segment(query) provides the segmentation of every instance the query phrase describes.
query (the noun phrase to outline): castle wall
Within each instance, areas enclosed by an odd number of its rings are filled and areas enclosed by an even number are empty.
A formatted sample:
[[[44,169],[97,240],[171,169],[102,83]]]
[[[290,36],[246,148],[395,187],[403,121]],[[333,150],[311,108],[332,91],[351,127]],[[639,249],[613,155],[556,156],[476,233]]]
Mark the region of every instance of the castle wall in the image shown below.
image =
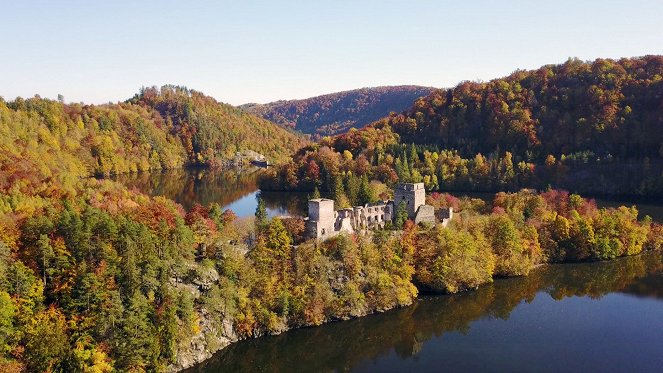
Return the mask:
[[[453,217],[454,212],[452,207],[450,207],[446,209],[441,209],[439,213],[439,216],[442,226],[446,227],[452,219]]]
[[[416,224],[424,223],[435,224],[435,214],[434,207],[429,205],[421,205],[418,209],[414,220]]]
[[[405,202],[409,218],[417,223],[425,223],[436,224],[435,208],[425,204],[425,189],[423,183],[398,184],[394,192],[394,200],[334,211],[334,201],[330,199],[314,199],[309,201],[309,217],[306,221],[306,231],[308,236],[320,239],[326,239],[334,236],[342,232],[351,233],[369,229],[384,228],[387,222],[393,222],[399,203]],[[445,227],[453,217],[453,209],[440,211],[440,220]]]
[[[314,199],[309,201],[309,219],[306,223],[306,229],[309,236],[321,238],[328,238],[335,234],[335,221],[336,213],[334,210],[334,200],[328,199]]]
[[[392,202],[379,202],[379,203],[362,206],[353,207],[354,217],[354,223],[355,229],[359,229],[383,228],[387,222],[393,221],[394,210]]]
[[[335,214],[334,205],[334,200],[330,199],[318,198],[320,199],[313,199],[308,201],[309,219],[319,221],[333,219]]]
[[[405,202],[408,215],[408,218],[415,219],[418,208],[425,204],[425,188],[423,183],[409,183],[405,184],[399,184],[394,191],[394,208],[397,210],[401,202]]]

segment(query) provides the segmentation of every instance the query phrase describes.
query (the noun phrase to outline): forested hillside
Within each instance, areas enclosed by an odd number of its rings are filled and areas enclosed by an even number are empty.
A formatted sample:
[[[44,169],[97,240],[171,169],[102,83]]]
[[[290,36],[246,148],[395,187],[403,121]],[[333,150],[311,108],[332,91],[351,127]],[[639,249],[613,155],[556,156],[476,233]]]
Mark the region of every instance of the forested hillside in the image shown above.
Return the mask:
[[[610,259],[663,249],[663,227],[632,208],[598,209],[593,201],[563,191],[498,193],[491,203],[439,193],[428,194],[427,203],[438,209],[452,207],[456,213],[449,226],[416,225],[401,214],[391,226],[368,235],[342,235],[326,241],[305,240],[303,218],[268,218],[263,202],[259,203],[254,220],[242,220],[216,203],[186,209],[169,199],[144,195],[111,181],[89,178],[90,173],[105,174],[178,167],[189,163],[215,165],[245,146],[280,160],[304,142],[283,129],[181,87],[149,88],[125,103],[94,106],[71,104],[37,98],[0,103],[0,372],[142,372],[165,371],[187,367],[236,340],[280,333],[292,328],[351,318],[411,304],[420,290],[449,293],[473,289],[498,277],[526,275],[540,263]],[[389,197],[390,183],[423,180],[431,190],[463,182],[510,188],[537,176],[538,166],[506,151],[487,158],[479,154],[470,160],[434,144],[402,145],[390,118],[361,130],[355,130],[300,149],[293,161],[272,169],[263,183],[274,188],[312,190],[333,196],[340,205]],[[545,175],[552,180],[563,173],[568,164],[546,157]]]
[[[347,195],[362,175],[391,184],[401,181],[424,181],[428,190],[516,190],[522,187],[544,188],[551,186],[584,193],[637,195],[655,197],[663,196],[663,56],[647,56],[639,58],[585,62],[572,59],[563,64],[546,66],[533,71],[518,71],[507,77],[484,83],[464,82],[451,89],[438,91],[416,101],[411,110],[384,118],[363,129],[324,139],[318,145],[301,150],[290,163],[274,170],[262,183],[263,189],[312,190],[317,186],[323,194],[333,195],[343,187]]]
[[[28,99],[18,98],[11,102],[0,101],[0,144],[3,150],[0,154],[0,187],[17,186],[13,182],[40,184],[49,177],[57,177],[44,170],[63,168],[67,173],[56,173],[58,177],[81,177],[93,174],[103,175],[180,167],[186,164],[201,165],[219,165],[234,156],[236,151],[251,149],[263,154],[273,163],[287,159],[292,152],[305,143],[302,138],[274,124],[221,103],[200,93],[183,88],[166,86],[160,89],[148,88],[125,103],[99,105],[68,104],[36,97]]]
[[[291,154],[305,143],[304,139],[270,122],[226,104],[220,103],[214,99],[199,92],[180,87],[166,86],[160,89],[152,88],[145,88],[127,103],[155,109],[163,119],[166,130],[176,134],[181,140],[187,155],[192,163],[205,164],[213,164],[234,156],[235,152],[249,149],[265,155],[271,162],[279,163],[289,158]]]
[[[478,153],[487,154],[509,151],[516,157],[528,161],[544,160],[549,154],[558,157],[580,155],[592,158],[614,157],[624,159],[663,158],[663,55],[616,60],[600,59],[587,63],[573,58],[560,65],[548,65],[532,71],[517,71],[508,77],[484,83],[464,82],[451,89],[437,91],[425,98],[420,99],[404,114],[390,116],[379,124],[391,126],[405,143],[433,144],[445,149],[458,150],[462,156],[473,156]]]
[[[335,93],[299,100],[279,101],[266,104],[248,104],[240,106],[247,111],[284,126],[289,127],[308,134],[331,135],[343,133],[352,128],[361,128],[387,115],[391,112],[400,112],[410,107],[416,99],[430,94],[434,88],[415,86],[387,86],[385,87],[365,88]]]

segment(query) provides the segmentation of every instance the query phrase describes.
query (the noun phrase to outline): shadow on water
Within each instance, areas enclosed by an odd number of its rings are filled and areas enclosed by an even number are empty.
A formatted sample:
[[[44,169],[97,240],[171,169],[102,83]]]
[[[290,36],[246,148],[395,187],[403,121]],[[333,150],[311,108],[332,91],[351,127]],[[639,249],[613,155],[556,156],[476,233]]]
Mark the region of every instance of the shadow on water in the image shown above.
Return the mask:
[[[217,170],[205,169],[177,169],[160,172],[125,174],[116,176],[112,178],[130,188],[152,196],[162,196],[173,200],[189,209],[196,203],[206,206],[212,203],[219,203],[224,209],[230,208],[240,217],[254,215],[258,196],[264,198],[269,215],[304,215],[306,206],[306,195],[301,193],[259,192],[257,185],[257,179],[260,173],[261,168],[249,167],[251,168]]]
[[[412,306],[354,320],[287,332],[281,335],[239,342],[219,352],[211,359],[193,368],[187,372],[283,372],[453,370],[512,371],[602,368],[596,361],[603,361],[608,371],[633,366],[645,372],[663,363],[660,356],[643,359],[638,353],[663,352],[663,263],[661,254],[646,254],[607,262],[553,265],[540,268],[527,277],[501,279],[474,291],[453,295],[423,297]],[[623,343],[638,346],[638,352],[622,347]],[[622,341],[614,345],[611,332]],[[565,358],[554,361],[557,354],[564,354]],[[632,363],[630,359],[637,359],[640,365]],[[540,359],[552,359],[544,364]]]

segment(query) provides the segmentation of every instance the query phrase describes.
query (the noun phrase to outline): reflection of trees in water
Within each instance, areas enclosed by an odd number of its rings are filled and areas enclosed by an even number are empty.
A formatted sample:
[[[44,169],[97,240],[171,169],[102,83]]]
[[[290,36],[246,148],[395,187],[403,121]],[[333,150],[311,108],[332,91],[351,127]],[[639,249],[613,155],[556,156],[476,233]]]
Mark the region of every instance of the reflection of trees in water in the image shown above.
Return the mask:
[[[307,205],[308,197],[307,193],[287,192],[274,192],[260,191],[259,197],[263,199],[267,208],[273,210],[280,210],[287,214],[301,216],[307,216],[308,212],[307,211],[308,207]]]
[[[249,169],[226,169],[222,170],[200,169],[175,169],[160,173],[144,173],[121,175],[114,179],[131,188],[135,188],[142,192],[153,196],[161,195],[174,200],[188,209],[196,203],[204,205],[215,202],[223,206],[227,205],[248,194],[257,191],[256,180],[259,173],[258,169],[253,168]]]
[[[597,298],[612,292],[621,292],[653,297],[662,297],[661,288],[663,265],[661,254],[648,254],[606,262],[583,264],[568,264],[548,266],[534,271],[527,277],[503,279],[482,287],[475,291],[451,295],[423,298],[411,306],[382,314],[320,327],[292,331],[279,336],[246,341],[228,347],[213,358],[191,371],[342,371],[349,370],[360,362],[376,358],[393,350],[403,358],[415,355],[421,348],[424,342],[434,337],[439,337],[448,332],[468,332],[473,321],[487,317],[507,319],[512,311],[523,301],[531,302],[539,292],[546,292],[557,300],[572,296],[588,296]]]
[[[257,191],[257,179],[261,170],[257,168],[245,168],[243,169],[226,169],[222,170],[202,169],[176,169],[163,172],[141,173],[118,175],[113,179],[131,188],[153,196],[164,196],[181,204],[188,210],[197,202],[205,206],[214,202],[226,206],[253,192]],[[306,216],[306,193],[260,192],[260,196],[265,200],[266,207],[275,211],[282,211],[292,214]]]

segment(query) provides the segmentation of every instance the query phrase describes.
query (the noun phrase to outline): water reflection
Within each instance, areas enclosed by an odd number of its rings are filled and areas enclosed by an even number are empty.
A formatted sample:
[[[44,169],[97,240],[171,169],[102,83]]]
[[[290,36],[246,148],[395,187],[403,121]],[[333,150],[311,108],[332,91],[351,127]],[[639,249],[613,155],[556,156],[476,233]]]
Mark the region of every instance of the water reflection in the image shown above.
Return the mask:
[[[230,346],[190,372],[304,371],[309,372],[332,371],[489,370],[536,370],[587,369],[612,370],[632,367],[646,371],[661,365],[663,346],[663,257],[659,254],[649,254],[601,263],[553,265],[536,270],[528,277],[499,280],[476,291],[448,296],[424,297],[412,306],[378,315],[306,329],[291,331],[279,336],[245,341]],[[565,354],[563,359],[555,359],[556,354]],[[637,346],[637,350],[624,345]]]
[[[213,202],[218,203],[224,208],[230,208],[239,216],[249,216],[254,214],[258,196],[264,199],[269,215],[303,215],[305,211],[306,194],[297,193],[259,192],[256,183],[260,172],[260,168],[243,168],[241,169],[213,170],[207,169],[176,169],[163,172],[127,174],[113,177],[118,182],[152,196],[164,196],[181,204],[188,209],[196,203],[207,205]]]
[[[306,193],[264,192],[259,191],[256,184],[261,168],[245,168],[220,170],[200,169],[176,169],[163,172],[127,174],[115,176],[114,180],[121,182],[130,188],[135,188],[144,193],[154,196],[160,195],[174,200],[188,209],[196,203],[204,205],[214,202],[231,209],[239,216],[249,216],[254,214],[258,195],[264,199],[270,216],[289,215],[306,216]],[[663,222],[663,204],[654,201],[644,202],[621,201],[597,199],[598,207],[615,207],[621,205],[631,205],[636,204],[640,212],[640,216],[649,215],[656,221]],[[495,193],[476,193],[454,192],[455,196],[460,197],[465,196],[473,198],[479,198],[491,203]]]

